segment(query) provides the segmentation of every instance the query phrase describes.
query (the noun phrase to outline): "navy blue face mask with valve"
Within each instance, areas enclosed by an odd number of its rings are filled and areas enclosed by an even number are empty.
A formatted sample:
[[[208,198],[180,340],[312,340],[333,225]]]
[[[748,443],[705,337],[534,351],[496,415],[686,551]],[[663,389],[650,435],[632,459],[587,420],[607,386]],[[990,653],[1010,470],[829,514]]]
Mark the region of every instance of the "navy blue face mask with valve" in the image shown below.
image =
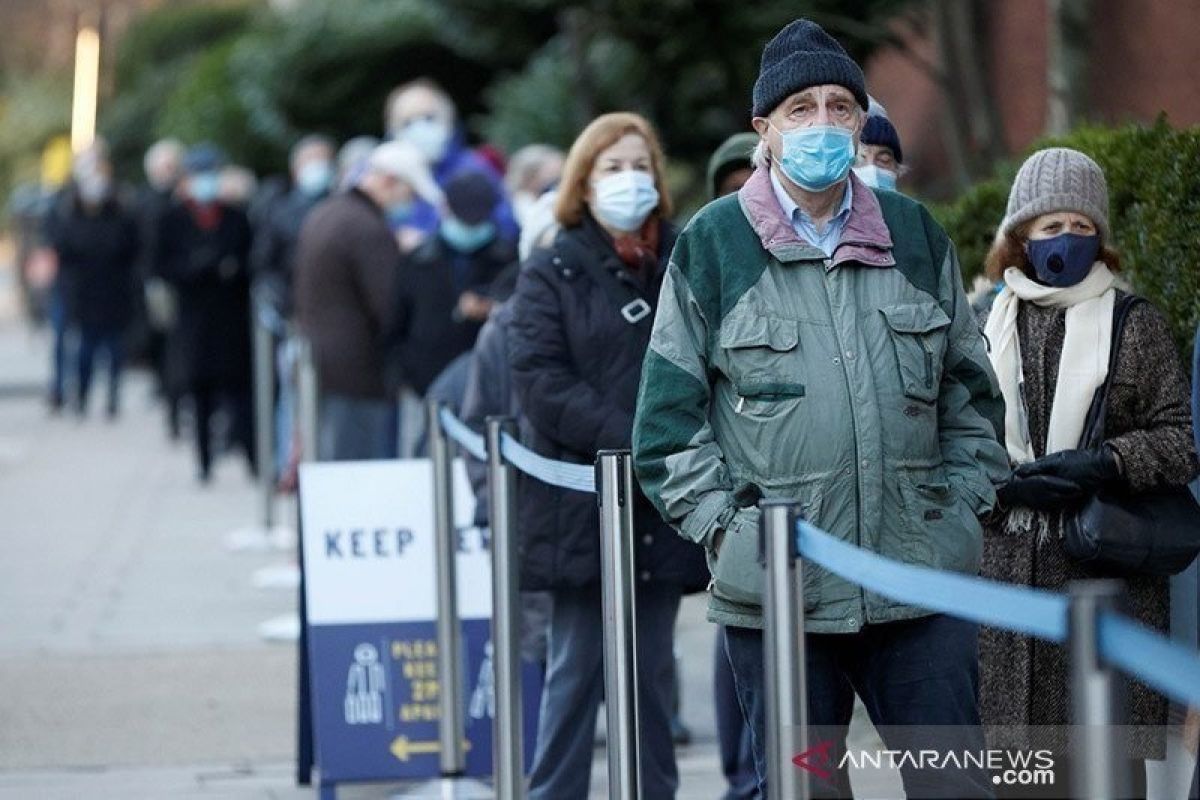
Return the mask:
[[[1095,263],[1100,247],[1099,235],[1084,235],[1063,233],[1050,238],[1039,240],[1029,240],[1026,245],[1026,252],[1034,268],[1037,280],[1045,285],[1058,288],[1076,285],[1086,278]]]

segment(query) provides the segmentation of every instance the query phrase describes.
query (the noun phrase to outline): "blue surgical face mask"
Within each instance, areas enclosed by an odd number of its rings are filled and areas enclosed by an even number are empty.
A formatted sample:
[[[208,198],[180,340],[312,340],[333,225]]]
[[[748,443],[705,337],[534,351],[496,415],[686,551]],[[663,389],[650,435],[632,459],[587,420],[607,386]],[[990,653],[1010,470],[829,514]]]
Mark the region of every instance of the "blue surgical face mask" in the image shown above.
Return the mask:
[[[782,141],[782,153],[779,160],[779,165],[785,176],[802,189],[812,192],[822,191],[846,178],[856,158],[853,135],[851,131],[835,126],[814,126],[794,129],[786,132],[778,131]]]
[[[398,131],[396,138],[411,144],[423,155],[427,163],[431,165],[439,162],[445,154],[452,132],[448,124],[438,119],[423,117],[411,121]]]
[[[416,205],[415,201],[410,199],[393,203],[387,206],[385,213],[390,226],[394,228],[401,226],[409,220]]]
[[[334,176],[334,171],[331,163],[323,159],[306,163],[299,171],[296,177],[296,184],[300,191],[310,197],[317,197],[327,192],[332,184]]]
[[[896,173],[873,164],[853,168],[858,178],[870,187],[892,191],[896,191],[897,181]]]
[[[202,205],[209,205],[218,199],[220,188],[220,178],[219,173],[212,171],[206,171],[192,175],[189,184],[190,195],[194,201]]]
[[[1038,240],[1030,239],[1026,245],[1026,251],[1039,282],[1052,287],[1064,287],[1076,285],[1086,278],[1092,269],[1100,249],[1099,235],[1085,235],[1062,233],[1051,238]]]
[[[659,205],[660,197],[651,174],[640,170],[625,170],[604,177],[592,183],[593,199],[590,205],[591,211],[600,222],[613,229],[624,232],[631,232],[640,229],[651,212]]]
[[[489,220],[473,225],[468,224],[452,216],[448,216],[440,223],[440,233],[445,242],[453,249],[461,253],[469,253],[474,252],[492,242],[496,235],[496,224]]]

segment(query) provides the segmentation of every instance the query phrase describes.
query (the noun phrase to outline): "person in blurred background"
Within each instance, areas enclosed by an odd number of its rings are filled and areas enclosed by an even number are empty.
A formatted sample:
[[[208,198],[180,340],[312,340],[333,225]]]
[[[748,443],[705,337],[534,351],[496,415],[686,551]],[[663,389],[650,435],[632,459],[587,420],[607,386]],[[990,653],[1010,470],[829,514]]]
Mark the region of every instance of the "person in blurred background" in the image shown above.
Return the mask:
[[[259,182],[253,171],[244,166],[233,164],[225,164],[218,173],[218,200],[226,206],[236,208],[246,213],[253,229],[257,229],[265,220],[252,216],[251,209],[257,210],[256,203],[260,197]],[[271,207],[267,204],[263,209]]]
[[[492,179],[478,170],[467,170],[452,178],[445,187],[447,210],[437,232],[404,261],[400,275],[397,313],[394,332],[399,370],[405,385],[423,398],[431,382],[456,357],[470,350],[493,305],[487,290],[502,270],[517,259],[516,244],[500,236],[492,216],[501,199]]]
[[[313,134],[302,138],[291,148],[290,162],[291,189],[267,211],[262,225],[256,230],[251,258],[255,287],[280,319],[290,318],[292,305],[292,278],[296,243],[303,223],[310,211],[330,194],[335,176],[334,144],[328,137]]]
[[[109,372],[106,411],[108,418],[116,417],[119,409],[119,389],[125,349],[123,340],[133,316],[138,248],[137,219],[117,201],[112,169],[104,144],[98,143],[76,155],[72,170],[72,181],[46,220],[46,241],[57,255],[59,289],[64,300],[67,326],[78,330],[75,411],[81,416],[86,414],[95,357],[100,350],[106,354]],[[61,386],[52,401],[62,405]]]
[[[182,189],[183,202],[166,213],[160,234],[163,276],[174,285],[178,298],[178,333],[189,395],[193,403],[198,477],[202,484],[210,482],[213,459],[213,417],[222,405],[228,410],[232,439],[243,448],[252,472],[256,470],[250,390],[249,257],[251,230],[245,212],[220,201],[220,175],[225,159],[218,147],[205,143],[191,148],[183,159],[186,176]]]
[[[386,103],[385,124],[390,139],[408,142],[417,149],[439,186],[443,188],[456,175],[468,169],[486,173],[500,190],[502,199],[497,205],[492,217],[502,238],[515,241],[518,235],[517,225],[507,198],[503,194],[499,173],[493,165],[466,145],[464,132],[458,123],[458,111],[453,101],[445,91],[433,81],[423,78],[402,85],[393,90]],[[392,219],[393,228],[405,222],[432,233],[440,220],[440,212],[432,215],[419,204],[406,219]]]
[[[564,155],[558,148],[543,144],[530,144],[516,151],[509,160],[504,182],[511,201],[515,217],[523,233],[528,220],[531,207],[542,196],[557,186],[563,169]]]
[[[562,227],[552,246],[535,251],[518,277],[509,342],[513,381],[521,407],[520,439],[542,456],[590,465],[599,449],[629,447],[639,378],[661,282],[676,233],[669,221],[672,205],[666,191],[664,158],[655,132],[645,118],[624,113],[601,115],[582,132],[569,152],[555,210]],[[521,480],[522,589],[554,592],[547,672],[529,794],[531,800],[583,800],[589,792],[595,719],[602,692],[602,656],[599,537],[594,498],[530,480]],[[638,623],[637,638],[642,787],[645,796],[667,800],[675,796],[678,778],[670,729],[674,627],[682,592],[708,582],[700,548],[677,537],[638,491],[635,501]]]
[[[896,191],[898,179],[904,174],[903,153],[898,132],[880,105],[872,102],[861,132],[854,172],[864,183],[873,188]]]
[[[379,139],[373,136],[361,135],[352,137],[344,143],[338,151],[336,158],[337,172],[335,178],[334,191],[340,192],[348,191],[354,187],[364,171],[369,156],[380,143]]]
[[[718,625],[713,658],[714,713],[716,722],[721,768],[727,785],[722,800],[753,800],[759,797],[757,775],[754,764],[750,730],[738,701],[732,668],[724,646],[724,625]],[[749,180],[754,170],[752,155],[760,137],[753,132],[741,132],[728,137],[709,159],[706,175],[710,199],[716,199],[737,192]]]
[[[738,191],[752,175],[754,167],[751,161],[751,156],[758,141],[757,134],[748,131],[731,135],[718,148],[709,159],[706,172],[706,185],[710,200],[718,198]]]
[[[162,254],[159,239],[164,217],[177,201],[176,192],[182,175],[183,145],[175,139],[163,139],[152,145],[145,153],[143,167],[147,183],[138,194],[138,217],[141,248],[140,271],[144,294],[148,327],[147,351],[157,382],[156,390],[166,406],[168,433],[173,440],[180,436],[180,399],[184,391],[175,356],[173,333],[177,320],[176,301],[173,289],[162,277]]]
[[[251,255],[254,295],[261,304],[255,308],[267,317],[261,321],[272,330],[276,349],[279,387],[275,410],[276,470],[282,472],[292,456],[294,404],[294,350],[287,338],[287,321],[291,319],[293,308],[292,288],[296,245],[303,222],[314,207],[330,194],[336,177],[334,142],[327,137],[314,134],[300,138],[292,147],[289,160],[291,189],[266,211],[263,222],[256,230]]]
[[[300,329],[311,343],[320,393],[319,410],[318,457],[323,460],[381,459],[397,457],[398,417],[395,393],[386,386],[384,358],[385,336],[392,329],[401,253],[388,222],[389,212],[435,193],[430,175],[421,166],[412,146],[403,142],[389,142],[376,147],[354,189],[332,196],[313,209],[301,230],[295,258],[295,289],[296,319]]]

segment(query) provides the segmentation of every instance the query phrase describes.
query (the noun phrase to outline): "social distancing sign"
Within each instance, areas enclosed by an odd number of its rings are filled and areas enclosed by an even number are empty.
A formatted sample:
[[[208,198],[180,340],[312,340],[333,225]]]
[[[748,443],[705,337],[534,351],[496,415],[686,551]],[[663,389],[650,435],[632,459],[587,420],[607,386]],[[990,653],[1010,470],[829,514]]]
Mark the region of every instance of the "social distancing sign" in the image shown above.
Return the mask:
[[[428,778],[439,775],[439,701],[441,689],[437,674],[435,545],[432,466],[428,460],[309,463],[300,467],[301,544],[303,551],[308,656],[316,758],[323,783]],[[467,776],[483,777],[492,774],[492,720],[495,711],[490,644],[491,587],[488,531],[470,526],[475,502],[461,460],[454,467],[458,605],[462,626],[464,738]],[[541,678],[538,665],[525,664],[523,685],[526,764],[532,756]]]

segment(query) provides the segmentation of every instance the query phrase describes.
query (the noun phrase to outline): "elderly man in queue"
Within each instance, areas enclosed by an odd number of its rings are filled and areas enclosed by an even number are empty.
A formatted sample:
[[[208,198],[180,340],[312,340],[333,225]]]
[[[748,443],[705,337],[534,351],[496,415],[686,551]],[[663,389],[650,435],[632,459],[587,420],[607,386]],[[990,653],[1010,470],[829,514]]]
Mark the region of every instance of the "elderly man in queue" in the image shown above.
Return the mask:
[[[670,259],[642,377],[633,442],[636,472],[646,494],[685,538],[704,545],[713,576],[708,619],[726,626],[726,646],[750,729],[761,791],[765,792],[763,570],[757,560],[760,498],[793,498],[807,520],[845,542],[908,564],[973,574],[979,571],[982,541],[979,516],[993,509],[996,484],[1007,475],[1002,400],[962,286],[955,248],[923,206],[897,193],[873,190],[850,173],[868,102],[862,70],[836,41],[813,22],[797,19],[766,44],[753,94],[753,127],[759,135],[755,173],[737,194],[716,200],[698,213],[681,235]],[[978,705],[977,625],[867,592],[855,583],[809,563],[803,590],[807,644],[809,722],[844,730],[857,691],[877,726],[953,726],[956,747],[983,746]],[[987,796],[992,788],[980,769],[947,770],[930,775],[903,768],[908,796]],[[919,747],[904,730],[883,728],[888,747]],[[846,790],[841,772],[818,790]]]

